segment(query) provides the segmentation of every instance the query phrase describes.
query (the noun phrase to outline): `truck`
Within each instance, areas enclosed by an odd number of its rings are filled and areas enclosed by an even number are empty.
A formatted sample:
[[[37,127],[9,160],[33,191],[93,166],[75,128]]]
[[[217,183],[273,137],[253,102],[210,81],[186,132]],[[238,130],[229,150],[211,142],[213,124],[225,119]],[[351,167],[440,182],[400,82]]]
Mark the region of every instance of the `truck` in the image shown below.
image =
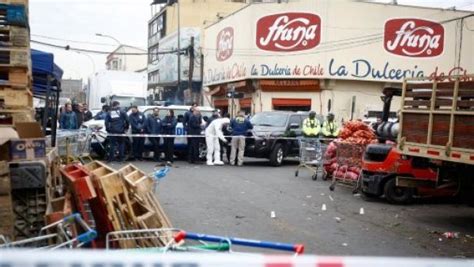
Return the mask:
[[[474,75],[447,76],[443,81],[430,77],[412,78],[406,79],[400,89],[387,87],[382,98],[384,102],[383,122],[377,127],[377,134],[381,143],[369,145],[364,154],[362,169],[361,188],[364,195],[369,198],[384,196],[389,203],[396,204],[407,204],[412,202],[415,196],[459,196],[470,204],[474,202]],[[401,106],[398,122],[389,122],[387,113],[390,109],[391,99],[395,96],[401,96]]]
[[[94,110],[100,110],[104,104],[110,105],[114,101],[119,101],[122,107],[128,107],[131,105],[143,106],[146,104],[147,84],[147,77],[146,73],[141,73],[125,71],[102,70],[95,73],[89,78],[87,94],[89,109]]]

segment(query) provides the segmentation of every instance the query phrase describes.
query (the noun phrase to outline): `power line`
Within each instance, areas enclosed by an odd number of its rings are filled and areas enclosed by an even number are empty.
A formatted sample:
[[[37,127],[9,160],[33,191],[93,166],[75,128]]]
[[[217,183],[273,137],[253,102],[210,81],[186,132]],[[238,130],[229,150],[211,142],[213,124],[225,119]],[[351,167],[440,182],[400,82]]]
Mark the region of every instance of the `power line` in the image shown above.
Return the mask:
[[[83,41],[66,39],[53,37],[44,35],[32,34],[31,35],[33,36],[44,39],[54,40],[68,42],[76,43],[87,44],[103,46],[111,46],[115,47],[118,45],[114,44],[104,43],[99,42],[95,42]]]
[[[106,51],[94,50],[90,49],[76,48],[69,46],[70,45],[63,46],[40,41],[32,40],[30,42],[58,49],[77,51],[87,53],[96,54],[107,55],[112,53],[113,52]],[[169,51],[162,51],[154,53],[143,52],[143,53],[136,52],[136,53],[123,53],[114,52],[115,55],[146,55],[157,54],[155,55],[168,54],[176,53],[179,51],[177,50],[171,50]]]

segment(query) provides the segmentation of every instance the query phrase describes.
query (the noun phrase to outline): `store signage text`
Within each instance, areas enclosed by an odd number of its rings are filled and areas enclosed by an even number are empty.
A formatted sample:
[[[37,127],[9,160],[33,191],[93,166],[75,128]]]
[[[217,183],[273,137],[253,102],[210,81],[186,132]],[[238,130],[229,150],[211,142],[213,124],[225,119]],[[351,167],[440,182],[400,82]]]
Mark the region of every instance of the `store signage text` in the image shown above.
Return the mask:
[[[224,61],[231,57],[233,53],[234,35],[234,29],[231,27],[226,27],[219,32],[217,36],[216,45],[217,48],[216,53],[216,59],[219,61]]]
[[[320,43],[321,35],[321,19],[318,15],[310,13],[291,12],[289,13],[283,13],[266,16],[259,19],[256,26],[256,43],[257,47],[263,50],[270,51],[285,52],[307,50],[315,47]]]
[[[206,83],[219,82],[229,80],[244,78],[247,76],[247,70],[245,64],[239,64],[235,63],[230,66],[225,67],[227,68],[215,69],[209,69],[208,68],[206,80],[205,78]]]
[[[251,69],[251,76],[267,76],[271,77],[272,76],[324,76],[324,69],[321,64],[315,65],[306,65],[302,66],[296,65],[293,67],[287,66],[281,66],[277,64],[272,65],[262,64],[258,66],[254,64]]]
[[[444,49],[444,28],[441,24],[427,20],[417,19],[392,19],[385,22],[384,41],[384,48],[390,53],[403,56],[412,57],[433,57],[442,54]]]

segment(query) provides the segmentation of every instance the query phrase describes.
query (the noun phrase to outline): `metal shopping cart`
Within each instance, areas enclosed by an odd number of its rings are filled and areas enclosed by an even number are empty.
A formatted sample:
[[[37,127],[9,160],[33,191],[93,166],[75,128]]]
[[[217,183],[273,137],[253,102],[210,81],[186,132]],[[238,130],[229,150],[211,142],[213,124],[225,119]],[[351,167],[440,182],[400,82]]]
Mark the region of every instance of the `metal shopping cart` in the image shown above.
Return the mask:
[[[60,248],[78,248],[83,246],[95,239],[97,235],[96,231],[92,229],[84,222],[79,214],[72,214],[42,228],[41,229],[37,237],[16,241],[11,241],[3,235],[0,235],[0,249],[5,248],[25,248],[48,249],[54,250]],[[82,227],[80,234],[77,226]]]
[[[336,151],[336,155],[338,167],[337,167],[332,176],[332,182],[329,188],[332,192],[334,190],[337,183],[349,186],[353,186],[353,193],[357,193],[360,187],[360,171],[356,176],[354,170],[361,168],[362,164],[362,159],[366,146],[367,145],[361,144],[356,144],[348,143],[336,142],[337,149]]]
[[[322,173],[322,177],[324,177],[323,158],[324,153],[328,145],[321,143],[319,139],[314,138],[310,139],[300,139],[299,143],[300,145],[299,158],[300,162],[295,172],[295,177],[298,177],[300,168],[305,168],[309,170],[312,174],[312,179],[317,181],[317,176],[319,171],[323,172]]]
[[[238,238],[217,236],[187,232],[179,229],[171,228],[165,229],[165,228],[160,229],[134,230],[111,232],[106,235],[106,249],[110,249],[117,246],[121,242],[133,242],[136,246],[137,251],[166,253],[170,252],[233,252],[232,246],[242,246],[256,248],[269,249],[293,252],[297,255],[302,254],[304,250],[304,246],[300,244],[292,244],[272,242],[256,240]],[[156,243],[162,244],[162,246],[152,246]]]
[[[58,131],[57,136],[57,142],[58,152],[62,159],[65,164],[68,164],[72,162],[76,162],[80,161],[82,163],[89,160],[92,161],[90,157],[90,148],[91,144],[92,136],[89,130],[85,129],[81,129],[79,130],[66,130]]]

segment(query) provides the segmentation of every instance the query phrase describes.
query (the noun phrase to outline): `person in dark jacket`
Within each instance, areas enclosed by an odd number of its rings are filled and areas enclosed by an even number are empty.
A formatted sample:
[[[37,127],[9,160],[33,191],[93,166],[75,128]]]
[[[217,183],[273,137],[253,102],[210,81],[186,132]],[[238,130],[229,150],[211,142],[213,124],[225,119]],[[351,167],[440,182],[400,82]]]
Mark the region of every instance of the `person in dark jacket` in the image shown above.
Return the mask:
[[[231,121],[230,126],[232,129],[232,135],[231,148],[230,161],[229,159],[231,165],[235,165],[236,155],[238,149],[237,164],[242,167],[244,158],[246,135],[249,130],[253,129],[253,126],[249,120],[245,118],[245,114],[242,110],[236,115],[238,116]]]
[[[92,119],[93,115],[92,117],[92,112],[88,109],[88,105],[85,103],[82,104],[83,106],[84,122],[86,122]]]
[[[154,108],[153,113],[147,118],[146,129],[147,133],[150,134],[154,135],[158,135],[162,133],[162,122],[159,116],[159,110],[158,108]],[[149,139],[153,146],[154,158],[155,161],[161,161],[160,156],[161,152],[160,151],[160,137],[150,137]]]
[[[107,114],[105,118],[105,123],[106,131],[110,134],[125,134],[129,127],[128,119],[126,113],[120,109],[120,104],[117,100],[112,103],[112,108]],[[108,136],[110,144],[109,150],[108,161],[113,161],[115,158],[115,152],[118,148],[118,161],[124,161],[125,139],[127,137],[121,136]]]
[[[174,115],[174,111],[169,109],[168,113],[162,122],[163,132],[163,134],[170,135],[175,135],[177,120],[175,116]],[[173,163],[174,155],[174,137],[166,137],[164,138],[165,160],[168,162]]]
[[[202,121],[202,117],[198,108],[196,107],[193,112],[189,119],[188,126],[188,134],[191,135],[201,135],[202,127],[201,129]],[[199,160],[199,146],[200,138],[196,137],[190,137],[192,138],[188,138],[189,159],[190,163],[197,163]]]
[[[72,107],[70,103],[66,103],[68,104],[65,104],[65,111],[61,113],[60,118],[60,128],[63,129],[70,130],[77,129],[77,120],[75,112],[72,111]]]
[[[211,116],[211,118],[210,116],[206,122],[206,128],[210,125],[212,121],[220,117],[219,111],[218,110],[214,110]]]
[[[76,129],[79,129],[84,121],[84,117],[83,108],[82,104],[78,103],[73,105],[73,110],[76,115],[77,123]]]
[[[139,112],[137,106],[131,106],[131,112],[128,118],[131,126],[131,130],[132,134],[144,134],[145,132],[145,126],[146,119],[143,113]],[[144,143],[145,137],[135,137],[135,135],[132,139],[133,143],[132,145],[133,155],[134,159],[141,161],[142,161],[142,157],[144,148]]]
[[[97,113],[94,117],[95,120],[105,120],[105,118],[109,110],[109,106],[107,105],[103,105],[102,108],[102,110]]]
[[[185,131],[188,131],[188,123],[190,118],[193,114],[194,110],[197,106],[197,103],[193,103],[190,109],[189,110],[185,112],[184,117],[183,128],[184,126]]]

